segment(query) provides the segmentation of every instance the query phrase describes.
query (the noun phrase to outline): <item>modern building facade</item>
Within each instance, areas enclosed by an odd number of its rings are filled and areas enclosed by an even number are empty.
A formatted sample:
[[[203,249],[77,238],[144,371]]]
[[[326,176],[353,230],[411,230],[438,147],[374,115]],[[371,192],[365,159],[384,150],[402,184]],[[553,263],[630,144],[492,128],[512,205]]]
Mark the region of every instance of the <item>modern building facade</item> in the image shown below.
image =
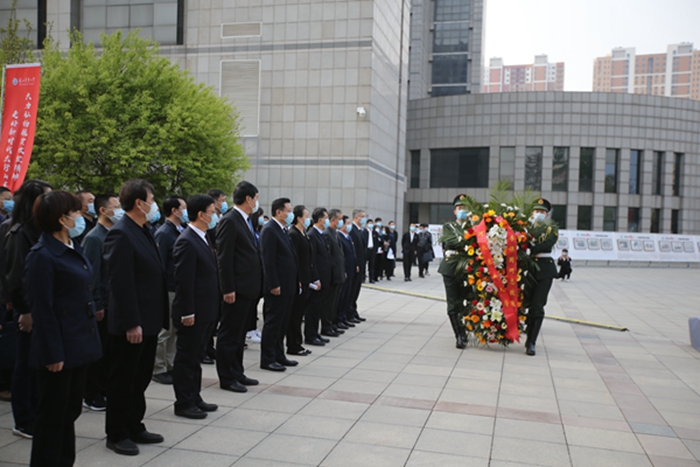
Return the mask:
[[[466,192],[486,202],[489,188],[501,180],[509,180],[517,191],[530,188],[541,193],[554,204],[553,216],[565,229],[698,234],[700,230],[700,103],[690,100],[626,94],[565,92],[534,92],[530,93],[503,93],[457,96],[413,100],[409,102],[407,156],[409,187],[406,198],[406,217],[411,221],[440,223],[453,217],[451,201],[458,192]]]
[[[594,63],[593,86],[593,92],[609,92],[643,94],[662,96],[687,98],[700,101],[700,50],[693,50],[693,43],[669,44],[665,53],[637,55],[635,48],[617,48],[612,50],[611,54],[605,57],[596,58]]]
[[[523,65],[504,65],[503,58],[491,58],[489,66],[484,69],[483,78],[482,92],[486,93],[505,92],[550,91],[564,91],[564,75],[565,67],[563,62],[549,63],[547,55],[536,55],[533,64]]]

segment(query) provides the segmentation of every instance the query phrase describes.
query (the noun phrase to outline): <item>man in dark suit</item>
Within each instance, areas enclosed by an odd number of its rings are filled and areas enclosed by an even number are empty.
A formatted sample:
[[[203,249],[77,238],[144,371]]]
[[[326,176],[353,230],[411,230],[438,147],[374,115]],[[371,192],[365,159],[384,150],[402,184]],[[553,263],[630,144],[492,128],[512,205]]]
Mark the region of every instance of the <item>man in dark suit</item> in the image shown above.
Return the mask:
[[[342,247],[338,236],[337,229],[343,225],[342,217],[342,213],[338,208],[329,210],[328,225],[324,232],[329,249],[331,266],[331,273],[328,302],[321,316],[322,328],[321,334],[325,336],[331,336],[334,334],[343,334],[348,327],[344,325],[336,325],[335,321],[338,303],[343,284],[345,281],[345,261]]]
[[[154,236],[166,273],[170,309],[172,308],[175,292],[174,265],[173,253],[174,245],[188,220],[188,215],[186,202],[182,197],[175,195],[168,195],[163,202],[163,207],[167,216],[165,222],[157,229]],[[176,329],[171,325],[168,329],[164,329],[159,333],[153,375],[153,380],[159,383],[168,385],[173,383],[172,373],[176,349]]]
[[[367,245],[366,252],[366,263],[367,271],[366,276],[371,284],[372,283],[376,282],[375,269],[376,271],[376,257],[379,246],[379,242],[374,227],[374,222],[370,217],[366,223],[366,227],[363,232],[365,239],[365,244]]]
[[[130,180],[120,188],[119,197],[127,214],[107,233],[104,245],[104,258],[107,263],[110,294],[110,300],[108,320],[110,369],[108,382],[106,423],[107,447],[120,454],[135,455],[140,452],[135,443],[147,444],[163,442],[163,436],[148,432],[142,422],[146,410],[145,391],[150,381],[153,369],[158,334],[161,329],[168,327],[168,308],[167,279],[154,239],[145,226],[146,222],[152,220],[159,211],[153,195],[153,185],[143,180]]]
[[[336,321],[336,325],[342,329],[342,325],[348,328],[355,326],[354,322],[349,321],[351,310],[351,306],[352,286],[354,282],[355,276],[359,274],[359,269],[356,256],[356,249],[350,234],[354,226],[347,215],[342,217],[343,226],[338,230],[338,238],[342,247],[344,256],[344,261],[345,281],[342,286],[338,302]]]
[[[175,296],[172,307],[172,323],[177,330],[176,351],[173,372],[173,381],[176,400],[174,407],[175,415],[192,419],[205,419],[208,413],[217,410],[218,406],[204,402],[200,394],[202,375],[200,357],[205,350],[210,333],[218,317],[220,304],[218,279],[218,267],[215,253],[207,241],[206,230],[216,225],[218,219],[215,209],[215,200],[207,195],[195,195],[188,198],[187,211],[192,217],[188,227],[175,242],[173,254],[174,266]]]
[[[290,200],[286,198],[277,198],[271,205],[272,220],[262,228],[260,242],[263,261],[264,281],[263,291],[264,301],[264,324],[261,342],[261,368],[273,371],[285,371],[287,366],[296,366],[299,362],[286,359],[283,342],[295,295],[299,294],[301,287],[299,280],[298,267],[296,253],[287,230],[293,221],[294,217]]]
[[[348,321],[356,324],[366,320],[360,316],[357,307],[357,302],[361,290],[361,286],[365,279],[365,267],[367,251],[367,238],[363,228],[366,223],[366,215],[364,210],[356,209],[353,212],[353,226],[350,232],[350,236],[355,246],[356,257],[356,261],[360,271],[354,277],[352,283]]]
[[[409,231],[405,232],[402,237],[402,250],[403,258],[404,280],[407,281],[411,281],[411,269],[415,260],[417,251],[417,247],[419,239],[418,235],[415,231],[416,229],[415,224],[411,223],[409,227]]]
[[[330,289],[331,268],[329,248],[323,233],[328,219],[328,211],[322,207],[317,207],[312,214],[313,226],[308,230],[308,235],[312,248],[312,255],[311,259],[315,274],[320,281],[320,289],[312,291],[306,310],[304,331],[305,343],[309,345],[322,346],[331,341],[320,336],[318,328],[321,315],[327,302]]]
[[[216,354],[216,366],[221,388],[235,392],[247,392],[246,386],[259,384],[257,380],[244,376],[243,355],[245,343],[246,325],[248,318],[261,294],[262,286],[262,263],[257,240],[249,215],[258,209],[258,190],[251,182],[243,181],[238,183],[233,194],[234,207],[223,216],[216,230],[216,249],[219,268],[220,287],[224,302],[217,339]]]

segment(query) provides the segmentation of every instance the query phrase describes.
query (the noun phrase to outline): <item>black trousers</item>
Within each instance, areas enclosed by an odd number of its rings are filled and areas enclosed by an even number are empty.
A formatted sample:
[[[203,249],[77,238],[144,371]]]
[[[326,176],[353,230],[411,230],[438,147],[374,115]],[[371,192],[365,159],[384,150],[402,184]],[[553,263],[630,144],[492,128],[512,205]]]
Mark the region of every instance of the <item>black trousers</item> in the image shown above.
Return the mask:
[[[303,350],[303,338],[301,325],[312,290],[308,286],[304,288],[303,293],[295,296],[286,332],[286,347],[289,352],[298,352]]]
[[[357,304],[361,290],[364,279],[363,273],[361,271],[353,277],[351,288],[351,292],[349,312],[350,313],[348,317],[357,317],[359,316]]]
[[[236,294],[236,301],[232,304],[223,304],[221,320],[217,338],[216,353],[216,366],[219,379],[221,385],[229,385],[236,381],[240,381],[244,376],[243,355],[248,321],[252,308],[257,304],[257,300],[242,297]]]
[[[384,269],[386,277],[389,278],[394,277],[395,264],[395,260],[385,259],[384,264]]]
[[[383,276],[385,259],[385,253],[381,253],[383,254],[376,254],[375,257],[375,261],[374,276],[375,280],[377,280]]]
[[[403,259],[403,263],[404,277],[407,278],[411,278],[411,269],[415,260],[415,251],[408,251],[404,253]]]
[[[261,343],[261,365],[265,366],[276,362],[278,363],[286,360],[283,342],[288,323],[295,295],[278,295],[266,294],[264,297],[264,306],[263,310],[264,322]]]
[[[109,335],[109,361],[110,365],[107,390],[106,431],[108,440],[115,442],[123,440],[143,432],[146,428],[142,421],[146,410],[145,392],[151,380],[157,345],[157,336],[144,336],[141,344],[130,344],[124,336]]]
[[[463,304],[465,296],[464,288],[462,284],[462,279],[454,276],[449,276],[443,275],[443,282],[445,290],[448,316],[454,316],[461,317],[464,311],[464,304]]]
[[[202,378],[201,357],[208,343],[207,339],[215,325],[216,321],[204,322],[198,322],[195,317],[195,324],[191,326],[177,325],[176,355],[174,360],[173,375],[173,385],[176,399],[175,406],[176,410],[191,408],[203,400],[200,395]]]
[[[23,331],[18,331],[16,337],[16,355],[15,364],[12,376],[11,388],[12,398],[11,403],[15,427],[32,430],[35,425],[36,395],[35,392],[35,371],[29,367],[28,363],[31,334]],[[15,314],[15,323],[17,323],[18,314]]]
[[[36,415],[36,424],[32,445],[30,467],[68,467],[73,466],[76,457],[74,421],[80,416],[82,409],[82,402],[88,368],[87,364],[76,368],[68,369],[53,373],[45,369],[40,370],[36,373],[38,401]]]
[[[322,284],[321,290],[317,291],[312,290],[305,309],[304,326],[304,334],[305,340],[310,341],[320,336],[319,333],[319,323],[321,318],[321,314],[329,292],[328,285]]]
[[[323,303],[321,313],[321,327],[323,333],[327,333],[332,330],[336,315],[338,299],[342,288],[342,284],[332,284],[328,286],[328,292],[325,297],[325,303]]]
[[[353,285],[355,274],[351,276],[347,277],[345,282],[342,285],[339,296],[335,321],[336,323],[347,320],[350,316],[352,312],[350,311]]]
[[[108,352],[108,328],[106,312],[104,318],[97,323],[98,330],[102,344],[103,354],[102,358],[88,365],[87,375],[84,398],[91,401],[101,397],[106,396],[108,372],[108,363],[106,360]]]
[[[375,270],[376,258],[377,254],[376,254],[375,250],[368,249],[366,255],[367,271],[367,275],[371,283],[372,282],[376,281],[376,275]]]

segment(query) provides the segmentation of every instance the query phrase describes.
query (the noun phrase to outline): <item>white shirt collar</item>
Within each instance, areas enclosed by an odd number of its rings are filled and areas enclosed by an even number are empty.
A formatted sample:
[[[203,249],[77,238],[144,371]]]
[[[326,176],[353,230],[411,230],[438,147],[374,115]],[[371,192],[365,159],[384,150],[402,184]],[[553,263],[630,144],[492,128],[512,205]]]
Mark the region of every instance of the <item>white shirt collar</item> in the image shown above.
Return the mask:
[[[208,246],[208,242],[206,238],[206,233],[195,226],[191,223],[188,226],[199,236],[203,239],[203,240]]]
[[[349,234],[346,233],[341,230],[338,230],[338,232],[340,232],[345,238],[349,238]]]
[[[272,219],[278,224],[283,231],[286,231],[286,226],[284,225],[275,218],[273,217]]]
[[[321,234],[325,233],[324,232],[324,231],[320,229],[315,225],[313,227]]]
[[[234,204],[234,209],[240,213],[243,217],[246,222],[248,221],[249,216],[247,213],[236,206]]]

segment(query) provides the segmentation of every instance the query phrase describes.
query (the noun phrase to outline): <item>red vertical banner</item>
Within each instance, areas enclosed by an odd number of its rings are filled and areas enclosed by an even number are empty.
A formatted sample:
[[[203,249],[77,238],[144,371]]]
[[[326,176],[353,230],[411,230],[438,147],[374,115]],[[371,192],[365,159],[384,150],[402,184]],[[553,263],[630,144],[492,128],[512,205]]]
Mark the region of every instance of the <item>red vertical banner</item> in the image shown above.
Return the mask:
[[[0,157],[3,161],[0,165],[0,185],[7,187],[14,193],[24,181],[31,156],[36,128],[36,121],[39,98],[41,64],[23,64],[21,65],[7,65],[5,71],[5,82],[4,105],[2,119],[2,132],[0,136]]]

